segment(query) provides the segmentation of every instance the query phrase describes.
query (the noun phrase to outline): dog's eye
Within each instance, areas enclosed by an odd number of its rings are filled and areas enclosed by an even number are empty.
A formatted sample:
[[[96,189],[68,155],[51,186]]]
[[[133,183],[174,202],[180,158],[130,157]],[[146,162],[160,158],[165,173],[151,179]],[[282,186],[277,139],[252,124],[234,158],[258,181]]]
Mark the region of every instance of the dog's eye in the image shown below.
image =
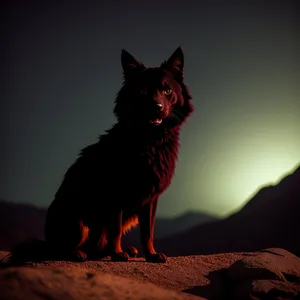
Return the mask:
[[[172,93],[172,89],[168,88],[166,89],[164,89],[163,92],[165,95],[170,95]]]

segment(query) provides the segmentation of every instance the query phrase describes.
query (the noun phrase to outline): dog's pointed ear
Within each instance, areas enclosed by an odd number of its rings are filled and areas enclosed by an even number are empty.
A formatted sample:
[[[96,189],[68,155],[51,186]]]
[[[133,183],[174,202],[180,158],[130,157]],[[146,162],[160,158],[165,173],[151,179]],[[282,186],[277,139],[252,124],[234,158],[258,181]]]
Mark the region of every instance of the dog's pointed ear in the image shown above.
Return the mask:
[[[183,74],[184,60],[184,56],[181,47],[178,47],[167,61],[163,62],[162,67],[173,73],[173,74],[182,78]]]
[[[121,61],[124,75],[125,80],[126,79],[132,75],[134,73],[140,71],[145,68],[145,66],[124,49],[122,49],[121,57]]]

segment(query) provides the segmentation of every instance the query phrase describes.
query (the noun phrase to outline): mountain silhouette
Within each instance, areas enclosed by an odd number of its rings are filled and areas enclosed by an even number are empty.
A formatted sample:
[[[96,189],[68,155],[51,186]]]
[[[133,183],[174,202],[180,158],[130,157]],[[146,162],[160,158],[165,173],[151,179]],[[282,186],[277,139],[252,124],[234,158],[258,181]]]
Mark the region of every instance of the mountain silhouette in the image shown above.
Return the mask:
[[[205,213],[189,211],[179,216],[174,218],[157,218],[155,224],[155,237],[158,238],[172,235],[176,232],[183,232],[195,226],[200,224],[207,223],[218,220],[218,218]]]
[[[216,221],[219,218],[200,212],[189,211],[179,216],[172,218],[165,218],[157,217],[155,223],[155,239],[163,238],[184,232],[198,225],[199,225]],[[142,251],[142,248],[140,244],[140,231],[138,227],[127,233],[123,238],[123,242],[125,246],[133,245],[140,251]]]
[[[14,245],[29,239],[33,238],[44,239],[44,224],[46,216],[46,210],[29,204],[18,204],[10,202],[4,200],[0,200],[0,250],[8,250]]]
[[[298,255],[300,254],[300,166],[295,171],[284,178],[276,185],[267,186],[263,188],[239,211],[226,219],[194,227],[186,232],[162,239],[156,240],[156,248],[171,256],[220,253],[231,252],[257,251],[263,248],[278,247],[283,248]]]

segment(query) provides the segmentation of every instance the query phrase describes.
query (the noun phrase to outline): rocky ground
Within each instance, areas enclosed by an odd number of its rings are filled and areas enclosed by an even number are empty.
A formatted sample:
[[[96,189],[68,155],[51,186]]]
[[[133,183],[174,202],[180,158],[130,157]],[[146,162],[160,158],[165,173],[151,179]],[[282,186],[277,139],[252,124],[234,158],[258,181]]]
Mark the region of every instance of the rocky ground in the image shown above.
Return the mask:
[[[132,259],[128,262],[112,262],[108,260],[92,261],[82,263],[62,262],[47,262],[30,264],[26,267],[13,267],[0,269],[0,300],[27,299],[37,300],[48,299],[77,299],[191,299],[300,299],[300,259],[292,254],[282,249],[273,248],[251,253],[228,253],[212,255],[187,256],[170,258],[166,264],[157,264],[147,263],[141,258]],[[0,252],[0,258],[4,256],[6,252]]]

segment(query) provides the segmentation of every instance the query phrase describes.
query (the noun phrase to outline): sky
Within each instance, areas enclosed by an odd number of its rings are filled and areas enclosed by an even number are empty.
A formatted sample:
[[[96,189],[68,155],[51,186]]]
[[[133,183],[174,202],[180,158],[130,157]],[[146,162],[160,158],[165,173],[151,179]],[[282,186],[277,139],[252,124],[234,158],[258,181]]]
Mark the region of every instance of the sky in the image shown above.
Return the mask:
[[[181,147],[175,176],[171,186],[160,198],[158,210],[159,216],[174,216],[190,210],[200,211],[219,216],[226,216],[240,207],[263,185],[276,182],[285,174],[300,165],[300,111],[299,24],[296,19],[297,1],[264,0],[242,1],[188,1],[30,1],[7,1],[1,46],[1,78],[0,131],[2,144],[0,148],[0,197],[10,201],[31,203],[46,207],[51,203],[67,169],[75,160],[81,148],[98,141],[96,137],[114,124],[113,102],[122,82],[120,55],[122,47],[148,66],[158,65],[170,56],[177,47],[181,46],[185,55],[185,81],[189,86],[192,94],[195,111],[181,131]]]

